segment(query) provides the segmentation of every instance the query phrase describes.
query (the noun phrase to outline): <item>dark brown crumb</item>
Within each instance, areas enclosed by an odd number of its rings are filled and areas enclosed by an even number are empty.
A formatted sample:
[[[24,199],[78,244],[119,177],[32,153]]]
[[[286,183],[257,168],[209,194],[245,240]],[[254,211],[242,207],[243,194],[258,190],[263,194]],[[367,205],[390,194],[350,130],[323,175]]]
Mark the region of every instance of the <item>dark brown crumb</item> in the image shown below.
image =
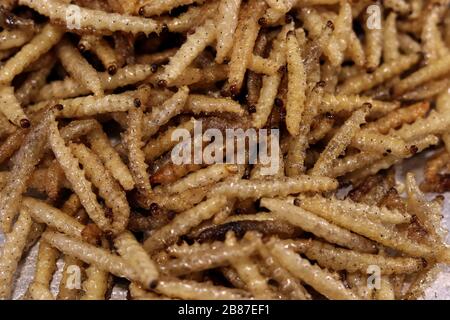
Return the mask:
[[[113,75],[117,73],[117,66],[113,64],[114,65],[110,65],[107,69],[108,70],[108,74]]]

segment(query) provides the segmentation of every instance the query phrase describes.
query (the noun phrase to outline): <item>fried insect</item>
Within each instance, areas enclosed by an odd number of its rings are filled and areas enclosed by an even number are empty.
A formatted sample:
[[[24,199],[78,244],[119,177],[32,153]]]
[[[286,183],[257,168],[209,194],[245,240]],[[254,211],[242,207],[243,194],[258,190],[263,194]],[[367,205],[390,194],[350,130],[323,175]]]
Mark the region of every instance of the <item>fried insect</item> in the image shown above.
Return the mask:
[[[61,299],[104,300],[123,290],[123,281],[129,281],[127,298],[142,300],[177,299],[419,299],[441,263],[450,264],[450,249],[444,244],[448,234],[442,227],[445,199],[440,193],[432,201],[426,192],[442,193],[450,190],[450,145],[449,86],[450,18],[447,0],[263,0],[95,0],[3,0],[0,10],[0,235],[5,240],[0,261],[0,298],[16,297],[22,292],[13,279],[21,260],[29,263],[28,251],[39,241],[39,251],[33,265],[34,279],[22,299]],[[424,162],[424,179],[420,186],[409,169]],[[53,288],[60,275],[59,254],[64,262],[58,293]],[[381,276],[370,275],[376,265]]]
[[[97,73],[104,90],[111,90],[139,82],[145,79],[152,74],[151,65],[135,64],[133,65],[128,65],[117,70],[113,77],[106,72]],[[90,91],[79,83],[77,80],[70,78],[65,78],[64,80],[54,81],[43,86],[40,90],[35,99],[37,101],[42,101],[54,99],[62,99],[71,98],[83,95],[87,95]]]
[[[418,62],[419,56],[415,54],[411,54],[403,57],[399,60],[384,63],[372,73],[361,73],[349,78],[341,85],[337,89],[338,93],[343,94],[357,94],[370,89],[400,74]],[[397,89],[407,79],[401,81],[396,85],[396,93],[400,95],[400,89]]]
[[[396,129],[404,124],[409,124],[420,118],[424,117],[430,108],[430,104],[421,102],[410,106],[395,110],[390,112],[381,118],[375,121],[368,123],[364,126],[364,129],[371,130],[375,130],[383,134],[387,134],[391,129]]]
[[[46,85],[47,78],[51,72],[54,65],[54,61],[51,61],[43,66],[39,69],[35,71],[31,71],[25,80],[17,90],[16,89],[15,95],[17,99],[21,105],[27,105],[35,99],[42,87]],[[35,62],[38,63],[39,61]]]
[[[204,50],[206,46],[212,43],[216,37],[216,29],[212,20],[207,20],[203,25],[197,28],[195,33],[189,36],[187,40],[183,45],[170,60],[169,64],[165,66],[163,74],[160,76],[160,80],[165,82],[166,84],[175,80],[179,76],[180,76],[187,66]]]
[[[238,24],[238,15],[240,8],[241,0],[224,0],[220,2],[218,12],[220,19],[217,25],[218,34],[217,35],[217,47],[216,62],[221,64],[226,57],[227,57],[233,46],[234,33]]]
[[[324,151],[320,154],[319,158],[311,171],[311,175],[316,176],[326,176],[331,167],[332,167],[333,161],[339,157],[341,153],[343,153],[351,141],[358,131],[361,125],[365,123],[365,118],[369,109],[361,109],[356,111],[336,133],[327,145]]]
[[[316,197],[312,198],[303,198],[301,201],[302,208],[309,210],[322,217],[335,223],[340,226],[348,229],[367,237],[384,245],[407,253],[412,256],[417,257],[431,258],[434,257],[438,258],[443,254],[443,250],[431,250],[430,246],[415,242],[408,239],[406,235],[397,233],[392,227],[377,222],[373,222],[363,217],[361,217],[351,212],[346,215],[339,215],[338,213],[320,208],[323,204],[322,200]]]
[[[80,300],[101,300],[105,299],[105,296],[108,289],[109,273],[101,269],[94,265],[90,265],[86,270],[86,275],[87,279],[83,283],[84,294],[81,296]]]
[[[207,283],[201,283],[190,280],[169,279],[165,279],[158,282],[158,285],[155,290],[157,292],[173,298],[201,300],[205,299],[226,300],[244,299],[249,298],[249,294],[243,290],[228,288]]]
[[[248,66],[256,39],[260,28],[258,21],[263,14],[265,7],[265,3],[260,1],[251,0],[240,10],[238,22],[234,40],[235,40],[231,54],[230,67],[228,77],[228,88],[231,94],[234,95],[240,92],[246,70]]]
[[[363,253],[346,249],[336,247],[326,243],[315,240],[300,240],[296,241],[284,240],[283,242],[296,252],[304,254],[310,259],[316,261],[323,267],[333,270],[346,270],[349,272],[366,272],[370,265],[376,265],[380,267],[382,274],[386,275],[395,274],[412,273],[417,272],[423,268],[426,263],[422,260],[417,258],[399,257],[389,257],[376,254]]]
[[[278,90],[278,88],[281,82],[281,74],[277,73],[278,74],[263,76],[262,85],[259,98],[256,107],[256,111],[252,116],[253,126],[257,128],[263,127],[267,121],[273,106]],[[284,25],[274,42],[269,58],[280,65],[284,65],[286,60],[285,49],[286,51],[286,37],[288,32],[293,30],[293,24]]]
[[[43,223],[55,230],[71,236],[81,238],[82,233],[85,226],[67,214],[49,205],[44,202],[30,197],[23,198],[23,205],[34,220],[40,223]]]
[[[145,154],[142,148],[144,144],[142,140],[143,131],[142,127],[143,119],[143,113],[141,108],[136,108],[129,111],[128,116],[128,127],[123,139],[128,151],[128,155],[130,163],[130,167],[136,187],[139,193],[144,199],[148,199],[148,198],[152,192],[149,175],[147,171],[147,165],[145,161]]]
[[[53,300],[55,299],[53,295],[50,290],[50,284],[54,273],[56,269],[56,262],[59,255],[59,251],[52,247],[45,241],[41,241],[39,245],[39,250],[35,269],[35,273],[33,281],[30,286],[28,290],[32,299],[35,300]]]
[[[7,137],[5,141],[1,144],[0,149],[0,163],[4,162],[11,157],[14,153],[16,151],[20,148],[27,135],[29,131],[29,129],[20,129],[18,130],[17,130]]]
[[[101,61],[104,67],[110,75],[114,75],[116,73],[119,66],[118,59],[114,50],[105,39],[100,36],[88,35],[84,35],[80,41],[78,45],[79,49],[80,47],[86,50],[93,51]]]
[[[77,97],[79,98],[57,100],[57,103],[63,106],[63,110],[60,112],[59,116],[66,118],[80,118],[110,112],[124,112],[134,108],[139,99],[135,95],[139,93],[137,91],[133,94],[128,93],[107,95],[102,97],[95,96]],[[28,110],[32,113],[37,113],[48,105],[48,101],[44,101],[30,106]]]
[[[159,130],[161,126],[165,125],[172,118],[176,116],[182,112],[185,107],[187,101],[189,97],[189,87],[181,87],[172,97],[167,100],[162,104],[161,108],[154,108],[150,115],[145,115],[143,121],[143,140],[149,140],[146,138],[155,134]]]
[[[232,231],[239,239],[248,232],[253,231],[263,235],[276,235],[282,238],[288,238],[300,233],[297,229],[288,224],[283,221],[275,220],[270,221],[258,221],[244,220],[234,221],[211,227],[201,232],[196,238],[197,241],[201,242],[213,240],[224,240],[227,233]]]
[[[422,84],[440,77],[446,74],[450,71],[449,67],[450,63],[450,54],[447,54],[415,72],[399,82],[394,86],[394,92],[396,95],[400,95]]]
[[[95,10],[81,7],[75,5],[70,6],[69,4],[60,2],[56,0],[51,0],[44,3],[34,0],[19,0],[19,4],[27,6],[48,17],[55,22],[59,22],[68,27],[72,27],[75,29],[83,29],[83,28],[96,30],[119,31],[129,32],[135,34],[142,32],[147,35],[153,32],[159,32],[160,27],[153,19],[145,19],[138,17],[123,15],[116,13],[110,13],[99,10]],[[73,12],[79,13],[79,25],[70,25],[70,12],[73,16]]]
[[[13,166],[11,170],[7,185],[3,189],[0,194],[0,213],[3,232],[9,232],[17,212],[20,206],[22,195],[27,190],[27,183],[41,158],[44,152],[44,148],[47,142],[48,128],[54,116],[55,109],[53,108],[45,112],[40,121],[29,133],[25,139],[23,144],[13,158]]]
[[[236,197],[240,199],[253,198],[258,198],[270,196],[285,196],[292,194],[311,191],[311,192],[328,191],[333,190],[337,188],[337,183],[335,180],[328,178],[319,176],[315,177],[303,175],[293,178],[277,178],[269,179],[241,180],[234,182],[223,182],[217,185],[210,193],[212,195],[223,195],[229,197]]]
[[[172,254],[178,256],[178,259],[172,259],[158,266],[163,272],[175,276],[179,276],[184,274],[211,269],[221,266],[228,266],[232,261],[240,259],[254,253],[258,244],[257,242],[249,241],[251,240],[247,237],[232,246],[228,246],[224,243],[220,242],[215,242],[204,247],[202,246],[190,246],[186,248],[184,247],[174,246],[170,247]]]
[[[237,259],[231,258],[231,266],[235,269],[237,273],[253,296],[258,299],[271,299],[274,295],[268,284],[268,279],[261,274],[257,265],[251,257],[252,256],[247,256]],[[237,241],[233,233],[234,232],[229,232],[226,237],[225,241],[225,245],[229,247],[234,247],[237,243]],[[259,240],[257,234],[252,234],[248,234],[255,241]]]

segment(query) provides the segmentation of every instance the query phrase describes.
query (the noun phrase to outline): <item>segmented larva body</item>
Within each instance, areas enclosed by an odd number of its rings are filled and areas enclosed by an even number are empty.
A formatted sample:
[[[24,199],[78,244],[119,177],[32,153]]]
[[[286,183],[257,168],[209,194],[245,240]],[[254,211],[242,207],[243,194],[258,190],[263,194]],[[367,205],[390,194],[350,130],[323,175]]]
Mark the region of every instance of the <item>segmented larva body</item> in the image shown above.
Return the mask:
[[[13,80],[15,76],[23,72],[27,66],[36,61],[41,56],[52,48],[57,43],[58,43],[64,33],[62,29],[56,26],[50,24],[46,24],[40,33],[33,38],[29,43],[22,47],[20,51],[10,59],[6,63],[0,70],[0,84],[9,84]]]
[[[71,236],[81,238],[81,234],[85,226],[79,222],[74,218],[63,212],[49,205],[42,201],[32,198],[26,197],[23,201],[23,205],[27,208],[33,219],[40,223],[44,223],[49,226],[59,231]]]
[[[136,98],[129,92],[122,94],[112,94],[101,97],[91,96],[81,97],[70,99],[57,100],[56,103],[63,105],[64,109],[57,115],[64,118],[76,118],[112,112],[124,112],[136,107]],[[30,106],[28,109],[31,113],[35,113],[45,108],[48,104],[47,100]]]
[[[49,142],[55,156],[65,173],[66,177],[71,184],[72,188],[78,195],[83,206],[90,217],[99,227],[101,229],[105,231],[110,230],[110,221],[106,218],[104,209],[102,207],[97,201],[96,196],[92,190],[92,183],[86,179],[84,170],[79,168],[79,162],[72,154],[69,147],[67,147],[58,130],[56,121],[54,121],[50,124],[49,131]]]
[[[114,75],[104,72],[99,73],[99,76],[102,87],[106,90],[113,90],[119,87],[122,87],[142,81],[152,74],[151,67],[150,65],[137,64],[135,65],[129,65],[119,69],[117,71]],[[52,82],[42,87],[35,99],[36,101],[40,101],[54,99],[62,99],[75,97],[89,94],[89,90],[81,85],[75,79],[67,78],[66,79]]]
[[[10,86],[6,86],[4,87],[0,87],[0,111],[13,123],[17,126],[26,128],[30,126],[30,123],[21,106],[19,102],[16,98],[14,94],[14,88]]]
[[[271,210],[275,217],[285,220],[299,227],[308,232],[310,232],[321,238],[325,239],[329,242],[337,244],[344,247],[363,252],[375,252],[374,243],[366,239],[334,224],[329,222],[323,218],[317,216],[310,212],[281,200],[264,198],[261,202],[261,205]]]
[[[201,222],[210,218],[225,205],[226,205],[227,201],[225,197],[217,197],[206,200],[195,207],[176,216],[169,224],[154,232],[144,243],[144,247],[147,252],[153,252],[159,249],[172,244],[176,241],[178,237],[187,233],[192,228],[201,223]]]
[[[148,254],[143,248],[141,244],[136,240],[132,233],[125,231],[114,239],[114,243],[120,255],[125,258],[130,265],[135,269],[140,278],[142,283],[151,288],[155,287],[159,272],[155,264],[151,259]]]
[[[343,84],[339,86],[337,90],[339,94],[359,94],[359,93],[370,89],[400,74],[419,61],[419,56],[415,54],[403,56],[400,60],[393,61],[385,63],[378,68],[372,73],[361,73],[347,79]],[[398,93],[400,95],[400,89]]]
[[[241,180],[234,182],[223,182],[219,184],[211,190],[211,195],[224,195],[228,197],[236,197],[240,199],[255,198],[275,196],[285,196],[296,193],[309,191],[313,192],[324,191],[328,191],[336,189],[338,185],[334,179],[323,177],[299,176],[300,177],[284,178],[278,178],[255,180]]]
[[[130,280],[138,280],[137,274],[128,264],[123,258],[113,254],[108,250],[94,246],[80,240],[67,236],[63,234],[49,231],[46,231],[42,237],[51,245],[63,253],[79,259],[89,264],[94,265],[101,269],[117,276],[126,278]]]
[[[176,280],[163,280],[159,281],[156,291],[167,296],[175,298],[199,300],[207,299],[222,300],[237,300],[249,298],[248,292],[238,289],[232,289],[220,286],[216,286],[208,283],[201,283],[189,280]]]
[[[35,10],[41,14],[47,16],[52,20],[56,20],[65,23],[67,27],[75,29],[81,29],[85,28],[97,30],[105,30],[113,32],[118,31],[129,32],[135,34],[142,32],[147,35],[153,32],[159,32],[160,28],[156,22],[151,19],[113,13],[108,13],[103,11],[84,8],[74,5],[70,5],[53,0],[49,0],[44,2],[33,0],[20,0],[19,4],[27,6]],[[72,13],[76,21],[67,21],[72,17],[67,13]]]
[[[115,181],[110,172],[104,167],[99,157],[83,144],[75,144],[73,143],[69,145],[72,152],[82,165],[87,177],[98,190],[99,195],[104,199],[105,203],[113,212],[112,230],[117,234],[123,231],[126,227],[130,213],[130,209],[124,192],[116,180]]]
[[[346,288],[342,282],[335,279],[329,271],[325,269],[321,269],[318,265],[313,265],[307,260],[302,258],[293,251],[285,248],[279,243],[275,243],[270,245],[270,251],[280,264],[295,276],[301,279],[329,298],[331,299],[348,300],[353,300],[360,299],[350,289]]]
[[[19,217],[13,228],[11,233],[6,234],[6,240],[2,249],[2,254],[0,257],[0,298],[5,299],[9,299],[11,298],[13,279],[17,266],[20,260],[27,241],[27,237],[31,229],[32,222],[33,222],[30,216],[26,210],[22,209],[21,210]]]
[[[195,3],[201,3],[206,0],[152,0],[150,1],[145,1],[143,5],[140,9],[139,13],[145,16],[149,16],[160,15],[163,13],[170,11],[174,8],[179,6],[188,5]]]
[[[63,40],[57,47],[57,53],[60,60],[63,66],[68,72],[72,78],[76,79],[97,96],[104,96],[104,90],[103,88],[97,72],[84,58],[74,46],[69,42]]]

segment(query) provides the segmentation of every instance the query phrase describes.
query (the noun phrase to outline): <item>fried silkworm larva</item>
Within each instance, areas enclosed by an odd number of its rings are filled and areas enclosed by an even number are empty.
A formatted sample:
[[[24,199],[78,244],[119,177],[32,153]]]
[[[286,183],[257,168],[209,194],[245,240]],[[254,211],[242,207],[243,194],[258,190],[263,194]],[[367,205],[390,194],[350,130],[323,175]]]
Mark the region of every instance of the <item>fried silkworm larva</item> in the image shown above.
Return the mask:
[[[32,0],[19,0],[19,4],[27,6],[35,10],[41,14],[47,16],[52,20],[61,22],[69,27],[81,29],[85,28],[90,29],[106,30],[111,32],[120,31],[129,32],[135,34],[142,32],[147,35],[153,32],[159,32],[160,27],[153,19],[145,19],[138,17],[105,12],[105,11],[89,9],[66,3],[62,3],[56,0],[50,0],[43,2]],[[70,23],[70,18],[75,14],[79,15],[79,25]]]
[[[64,32],[58,27],[50,24],[46,24],[40,33],[33,38],[29,43],[22,47],[18,53],[8,60],[6,64],[0,69],[0,84],[9,84],[13,80],[15,76],[23,72],[26,67],[35,61],[41,56],[48,51],[60,40]]]
[[[86,211],[92,220],[104,231],[110,230],[111,224],[109,220],[105,215],[105,210],[98,202],[96,196],[92,190],[92,184],[86,179],[84,170],[79,168],[79,162],[73,155],[69,147],[67,147],[59,132],[56,121],[54,119],[49,126],[49,142],[52,149],[66,176],[75,192],[78,196]]]
[[[17,266],[20,260],[25,247],[28,234],[30,231],[32,223],[31,217],[26,210],[22,208],[20,211],[19,217],[10,233],[6,233],[5,237],[6,239],[2,249],[2,254],[0,258],[0,266],[2,271],[0,274],[0,297],[3,299],[10,299],[12,291],[13,279]]]

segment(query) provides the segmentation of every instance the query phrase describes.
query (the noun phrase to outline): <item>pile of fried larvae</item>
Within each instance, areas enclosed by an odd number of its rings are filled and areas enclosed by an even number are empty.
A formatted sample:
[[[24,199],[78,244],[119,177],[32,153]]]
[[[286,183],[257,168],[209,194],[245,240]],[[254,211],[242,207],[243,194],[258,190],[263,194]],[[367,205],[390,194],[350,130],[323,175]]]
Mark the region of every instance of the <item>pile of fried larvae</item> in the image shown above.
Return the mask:
[[[5,238],[0,251],[0,299],[109,299],[114,285],[126,283],[128,299],[419,299],[440,264],[450,263],[450,250],[445,243],[446,232],[441,228],[443,193],[450,190],[450,0],[246,0],[2,0],[0,12],[0,228]],[[268,165],[257,163],[174,164],[170,151],[179,143],[170,137],[181,128],[192,133],[195,122],[201,120],[203,129],[279,129],[278,159],[279,167],[270,175],[262,174]],[[39,245],[34,276],[25,293],[17,295],[14,286],[18,266],[35,244]],[[424,181],[407,172],[403,184],[396,181],[395,167],[426,150],[429,156],[423,168]],[[57,272],[61,277],[58,291],[49,288]],[[74,271],[80,271],[80,286],[73,286]],[[56,261],[63,259],[63,269],[56,272]]]

